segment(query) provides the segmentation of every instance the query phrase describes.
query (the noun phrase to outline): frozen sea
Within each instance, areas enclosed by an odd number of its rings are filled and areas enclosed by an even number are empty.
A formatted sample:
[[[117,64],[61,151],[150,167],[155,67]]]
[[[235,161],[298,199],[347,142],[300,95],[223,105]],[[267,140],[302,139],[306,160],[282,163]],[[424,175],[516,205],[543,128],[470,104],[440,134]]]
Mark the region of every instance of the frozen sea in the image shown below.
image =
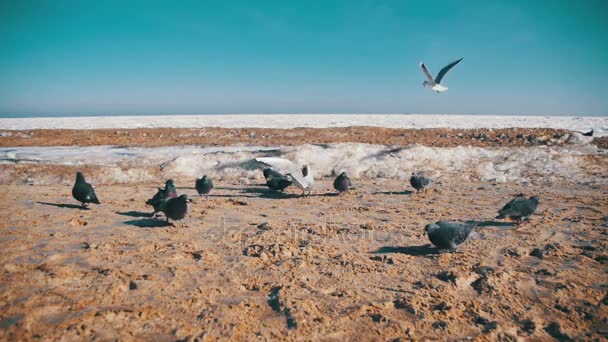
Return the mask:
[[[147,116],[59,117],[27,118],[0,118],[0,129],[15,130],[42,129],[94,129],[107,128],[112,129],[172,127],[179,128],[213,127],[236,128],[246,127],[265,128],[286,128],[305,127],[322,128],[327,127],[372,126],[395,128],[505,128],[511,127],[568,129],[583,132],[594,130],[595,136],[608,136],[608,117],[542,116],[513,116],[461,115],[383,114],[240,114],[238,115],[169,115]]]

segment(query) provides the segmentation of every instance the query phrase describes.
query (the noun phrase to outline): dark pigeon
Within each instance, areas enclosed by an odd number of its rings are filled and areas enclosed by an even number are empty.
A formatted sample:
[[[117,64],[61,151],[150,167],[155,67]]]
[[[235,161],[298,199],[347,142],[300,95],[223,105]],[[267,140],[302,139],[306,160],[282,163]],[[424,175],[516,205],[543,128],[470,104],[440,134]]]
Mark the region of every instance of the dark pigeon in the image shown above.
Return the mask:
[[[162,209],[166,217],[167,224],[169,223],[169,219],[176,221],[180,221],[186,217],[189,211],[189,204],[191,201],[187,194],[186,196],[185,194],[178,197],[172,198],[167,200]]]
[[[158,213],[163,211],[163,207],[168,199],[177,197],[176,189],[172,179],[166,180],[165,189],[159,188],[156,194],[150,199],[146,201],[146,204],[153,206],[154,210],[154,216]]]
[[[594,133],[594,130],[591,130],[591,131],[584,133],[582,133],[583,136],[587,136],[592,137]]]
[[[340,194],[347,191],[352,187],[352,183],[346,172],[342,172],[334,181],[333,184],[334,189],[336,189]]]
[[[507,217],[516,220],[518,224],[520,224],[535,212],[537,208],[539,201],[539,196],[533,196],[527,199],[521,194],[509,202],[502,208],[498,212],[499,215],[495,219],[503,219]]]
[[[208,195],[213,188],[213,184],[212,180],[205,175],[203,177],[199,179],[197,178],[196,180],[195,187],[199,195],[202,197],[202,195]]]
[[[428,187],[430,185],[431,181],[430,179],[423,176],[417,175],[413,173],[410,179],[410,183],[413,188],[416,189],[417,192]]]
[[[282,191],[289,186],[292,185],[292,181],[285,177],[281,177],[277,174],[272,172],[271,168],[266,168],[262,171],[266,180],[266,184],[271,190],[278,191]]]
[[[72,194],[74,198],[78,201],[82,203],[82,208],[87,207],[88,203],[100,204],[100,203],[95,193],[94,188],[90,184],[86,182],[84,177],[81,172],[77,172],[76,176],[76,180],[72,190]]]
[[[431,243],[440,249],[454,249],[459,245],[466,241],[470,234],[477,225],[473,220],[465,223],[460,223],[444,221],[439,221],[433,224],[429,224],[425,226],[425,231]]]

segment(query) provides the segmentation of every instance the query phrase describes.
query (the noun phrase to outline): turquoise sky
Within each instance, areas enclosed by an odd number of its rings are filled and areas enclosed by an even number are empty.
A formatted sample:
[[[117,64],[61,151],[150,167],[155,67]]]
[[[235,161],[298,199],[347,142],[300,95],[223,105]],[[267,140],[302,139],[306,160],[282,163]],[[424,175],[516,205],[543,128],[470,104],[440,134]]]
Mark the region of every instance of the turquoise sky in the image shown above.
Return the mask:
[[[124,114],[285,113],[434,113],[608,115],[608,0],[441,1],[229,1],[122,1],[0,0],[0,116]],[[417,64],[423,60],[435,75],[442,66],[461,56],[465,59],[446,76],[443,83],[451,89],[447,93],[437,94],[421,87],[424,78]]]

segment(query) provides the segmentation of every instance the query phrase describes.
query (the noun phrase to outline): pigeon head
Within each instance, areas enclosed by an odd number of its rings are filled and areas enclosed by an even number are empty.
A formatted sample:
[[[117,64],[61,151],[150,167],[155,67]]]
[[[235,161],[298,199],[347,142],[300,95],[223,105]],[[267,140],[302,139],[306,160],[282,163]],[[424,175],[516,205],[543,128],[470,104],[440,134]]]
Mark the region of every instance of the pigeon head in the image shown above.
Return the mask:
[[[81,173],[83,172],[77,172],[76,177],[76,182],[85,182],[85,179],[83,174]]]
[[[182,194],[184,195],[179,196],[179,198],[181,201],[191,203],[192,201],[188,195],[186,194]]]
[[[174,186],[174,181],[171,179],[170,179],[166,181],[165,185],[166,187],[169,186]]]
[[[436,229],[440,227],[436,224],[427,224],[425,227],[425,232],[428,233],[428,232]]]
[[[539,198],[538,196],[533,196],[529,198],[531,200],[537,203],[538,203],[540,199]]]
[[[343,177],[347,177],[347,173],[345,171],[341,173],[340,176]]]
[[[268,168],[264,168],[263,170],[263,174],[266,179],[270,177],[270,169]]]

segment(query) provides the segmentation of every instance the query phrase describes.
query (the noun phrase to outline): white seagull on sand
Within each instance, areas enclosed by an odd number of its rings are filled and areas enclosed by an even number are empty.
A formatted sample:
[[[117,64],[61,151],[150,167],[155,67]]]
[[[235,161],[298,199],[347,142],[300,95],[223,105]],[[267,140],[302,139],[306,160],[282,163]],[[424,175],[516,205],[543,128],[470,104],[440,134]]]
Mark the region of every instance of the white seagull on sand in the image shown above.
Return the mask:
[[[287,178],[303,191],[302,194],[303,196],[308,190],[308,194],[310,194],[311,188],[314,183],[314,179],[310,169],[306,164],[301,169],[298,165],[291,161],[283,158],[269,157],[261,157],[254,160],[264,167],[269,168],[271,173],[280,178]]]
[[[423,87],[430,88],[434,91],[438,92],[444,92],[448,90],[448,88],[442,85],[441,86],[441,81],[449,70],[461,61],[464,58],[461,58],[447,65],[441,69],[434,81],[432,76],[425,66],[424,63],[420,62],[420,66],[423,72],[428,80],[423,82]]]

